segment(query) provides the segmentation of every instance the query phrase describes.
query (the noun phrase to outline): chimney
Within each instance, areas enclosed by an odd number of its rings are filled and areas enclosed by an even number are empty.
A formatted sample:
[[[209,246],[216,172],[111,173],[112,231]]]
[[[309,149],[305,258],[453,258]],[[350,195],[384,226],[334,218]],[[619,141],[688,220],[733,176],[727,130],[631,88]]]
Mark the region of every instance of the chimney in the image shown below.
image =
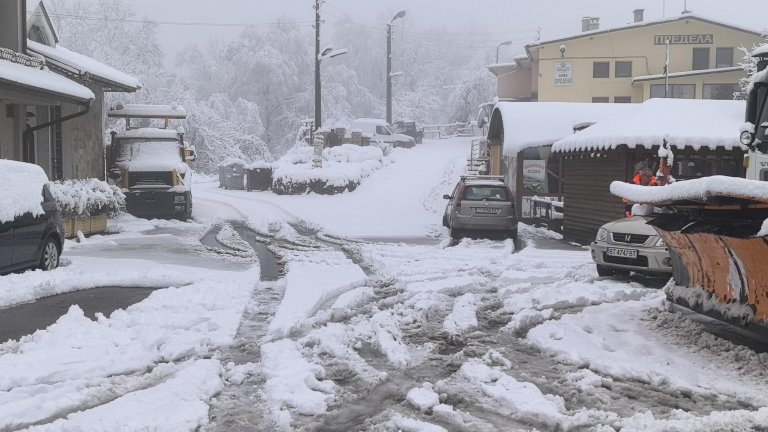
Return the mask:
[[[639,23],[644,21],[644,9],[637,9],[633,11],[634,15],[634,21],[635,23]]]
[[[582,17],[582,31],[585,32],[597,30],[599,29],[599,17]]]

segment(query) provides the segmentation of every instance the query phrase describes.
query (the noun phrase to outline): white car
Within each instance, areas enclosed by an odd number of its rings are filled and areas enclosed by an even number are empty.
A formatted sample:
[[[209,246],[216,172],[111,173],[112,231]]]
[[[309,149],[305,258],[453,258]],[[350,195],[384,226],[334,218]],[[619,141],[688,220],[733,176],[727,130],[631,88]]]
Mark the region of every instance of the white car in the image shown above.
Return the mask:
[[[379,119],[360,118],[353,121],[350,126],[352,130],[360,131],[364,134],[371,136],[373,141],[380,141],[391,145],[394,147],[402,147],[409,148],[414,146],[416,141],[413,137],[398,133],[385,120]]]
[[[597,271],[600,276],[611,276],[615,274],[626,274],[633,272],[656,276],[662,276],[671,275],[672,271],[670,254],[666,245],[653,226],[647,224],[643,217],[635,216],[628,218],[623,218],[607,223],[599,229],[596,240],[590,245],[592,259],[596,263]]]

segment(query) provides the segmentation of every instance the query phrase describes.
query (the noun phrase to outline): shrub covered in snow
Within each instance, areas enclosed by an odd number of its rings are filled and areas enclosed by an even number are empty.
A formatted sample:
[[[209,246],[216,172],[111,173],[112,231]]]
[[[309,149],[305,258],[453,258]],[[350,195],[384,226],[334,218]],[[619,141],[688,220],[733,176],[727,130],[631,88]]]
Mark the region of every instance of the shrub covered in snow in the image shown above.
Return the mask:
[[[98,179],[88,179],[84,180],[66,180],[49,183],[51,193],[61,209],[62,213],[65,217],[80,216],[91,216],[105,213],[110,217],[116,216],[125,205],[125,196],[118,188]]]
[[[310,193],[325,194],[336,194],[355,190],[365,178],[369,176],[382,167],[386,159],[382,150],[374,146],[364,147],[348,144],[323,150],[323,167],[314,169],[311,163],[313,147],[297,147],[287,154],[278,162],[273,165],[274,169],[272,190],[278,194],[288,194],[293,195]]]

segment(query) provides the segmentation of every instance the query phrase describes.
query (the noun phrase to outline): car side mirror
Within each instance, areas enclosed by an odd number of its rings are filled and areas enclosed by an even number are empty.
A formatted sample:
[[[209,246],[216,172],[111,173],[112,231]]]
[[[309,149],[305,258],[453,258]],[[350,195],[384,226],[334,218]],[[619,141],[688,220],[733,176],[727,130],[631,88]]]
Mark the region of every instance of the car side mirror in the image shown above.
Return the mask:
[[[447,194],[444,194],[443,197],[443,199],[450,200],[451,198],[451,196]]]

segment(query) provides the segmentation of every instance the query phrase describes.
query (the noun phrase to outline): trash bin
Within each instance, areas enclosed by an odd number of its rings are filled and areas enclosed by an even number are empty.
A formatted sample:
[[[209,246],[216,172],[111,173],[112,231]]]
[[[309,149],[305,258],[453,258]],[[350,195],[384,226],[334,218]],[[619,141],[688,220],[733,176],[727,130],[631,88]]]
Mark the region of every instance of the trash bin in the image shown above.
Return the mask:
[[[259,191],[265,191],[271,188],[273,177],[273,169],[271,165],[260,163],[262,164],[252,164],[246,167],[246,183],[248,191],[256,190]]]
[[[219,175],[220,187],[225,189],[240,190],[244,190],[244,181],[245,171],[244,167],[245,163],[239,160],[226,160],[219,165]]]

